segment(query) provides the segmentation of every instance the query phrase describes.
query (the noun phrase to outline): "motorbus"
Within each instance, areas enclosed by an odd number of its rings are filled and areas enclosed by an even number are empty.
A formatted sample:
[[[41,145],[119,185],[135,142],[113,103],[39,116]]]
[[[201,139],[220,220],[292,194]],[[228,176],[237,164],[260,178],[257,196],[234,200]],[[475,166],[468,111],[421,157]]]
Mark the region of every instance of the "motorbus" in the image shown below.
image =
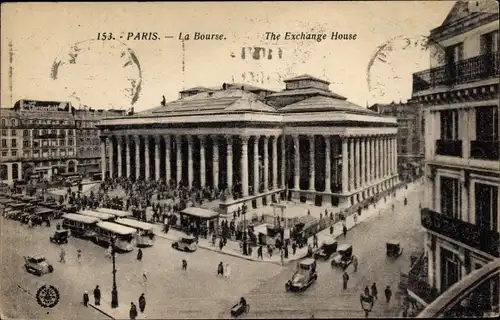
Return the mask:
[[[117,217],[118,218],[125,218],[133,216],[134,215],[130,212],[125,211],[106,208],[97,208],[96,211],[99,212],[100,212],[113,215]]]
[[[136,237],[136,245],[139,247],[148,246],[152,246],[155,241],[155,236],[152,224],[147,223],[131,219],[123,218],[117,218],[115,223],[136,229],[137,230]]]
[[[96,231],[95,240],[96,243],[103,243],[109,246],[113,243],[112,237],[115,237],[115,247],[117,250],[127,252],[132,251],[135,244],[136,229],[135,229],[111,222],[102,221],[97,223],[95,230]]]
[[[97,218],[102,221],[112,222],[115,221],[116,217],[116,216],[111,214],[100,212],[87,210],[83,210],[78,213],[81,215],[83,215]]]
[[[72,213],[62,215],[63,220],[62,227],[66,229],[70,230],[71,234],[77,237],[86,238],[91,238],[95,237],[95,227],[99,221],[98,218],[81,215]]]
[[[477,269],[450,287],[435,300],[426,307],[416,318],[480,318],[499,317],[500,277],[500,258],[495,260]]]

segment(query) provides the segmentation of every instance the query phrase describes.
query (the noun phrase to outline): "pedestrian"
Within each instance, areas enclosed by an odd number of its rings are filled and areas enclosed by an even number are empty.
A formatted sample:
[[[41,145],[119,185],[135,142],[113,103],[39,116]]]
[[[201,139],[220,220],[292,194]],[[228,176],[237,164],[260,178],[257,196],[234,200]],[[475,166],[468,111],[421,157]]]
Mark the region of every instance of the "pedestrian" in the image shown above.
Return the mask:
[[[343,279],[343,290],[346,290],[347,288],[347,284],[349,279],[349,275],[346,273],[348,272],[344,272],[342,277]]]
[[[139,298],[138,303],[139,301],[139,308],[141,313],[143,313],[145,309],[146,305],[146,300],[144,296],[144,294],[143,292]]]
[[[288,247],[288,243],[286,243],[284,249],[284,258],[287,259],[288,259],[289,252]]]
[[[83,298],[83,302],[84,306],[88,307],[89,298],[88,293],[87,291],[84,291]]]
[[[368,286],[365,286],[364,293],[365,296],[368,297],[370,296],[370,291]]]
[[[346,237],[347,229],[345,222],[343,225],[343,231],[344,239]]]
[[[137,256],[137,260],[142,261],[143,254],[141,248],[139,248],[138,251]]]
[[[223,239],[221,236],[219,243],[219,248],[221,251],[224,245]]]
[[[280,250],[280,255],[281,265],[284,266],[284,251],[282,250]]]
[[[99,286],[100,285],[97,285],[93,292],[95,301],[95,305],[98,306],[100,305],[101,293]]]
[[[79,248],[77,251],[77,259],[78,263],[81,263],[81,251]]]
[[[258,259],[259,257],[262,261],[263,259],[263,250],[262,246],[263,245],[259,246],[258,251],[257,249]]]
[[[212,246],[215,247],[216,243],[216,236],[215,232],[212,236]]]
[[[218,265],[217,272],[217,276],[224,276],[224,267],[222,262],[221,261]]]
[[[377,287],[375,282],[374,282],[371,287],[371,294],[376,301],[377,299],[378,292]]]
[[[131,320],[135,320],[138,314],[137,309],[134,303],[132,301],[131,303],[131,307],[129,313],[130,318]]]
[[[292,254],[295,255],[297,249],[297,245],[295,241],[292,243]]]
[[[143,271],[143,283],[146,284],[148,279],[147,280],[147,276],[146,271]]]
[[[182,259],[182,270],[187,271],[187,261],[184,259]]]
[[[226,262],[225,273],[225,277],[229,279],[231,273],[231,269],[229,264],[227,263]]]
[[[67,262],[65,260],[65,253],[66,255],[64,248],[61,248],[60,255],[60,261],[58,262],[63,263]]]
[[[385,291],[386,302],[388,305],[390,301],[392,296],[392,292],[390,288],[390,286],[386,286]]]
[[[353,259],[352,259],[354,270],[354,272],[357,272],[358,266],[358,260],[357,256],[354,256],[353,254]]]
[[[315,233],[313,236],[313,246],[314,248],[318,248],[318,241],[317,236]]]

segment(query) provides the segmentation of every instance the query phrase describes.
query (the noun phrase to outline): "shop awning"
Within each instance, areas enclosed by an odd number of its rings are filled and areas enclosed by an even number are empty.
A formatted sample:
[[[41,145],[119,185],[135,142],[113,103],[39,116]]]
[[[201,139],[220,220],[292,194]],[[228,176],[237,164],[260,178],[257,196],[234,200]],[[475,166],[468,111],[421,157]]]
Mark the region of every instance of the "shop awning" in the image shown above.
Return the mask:
[[[214,211],[196,207],[189,207],[180,212],[184,214],[204,219],[210,219],[219,216],[219,213],[218,213]]]

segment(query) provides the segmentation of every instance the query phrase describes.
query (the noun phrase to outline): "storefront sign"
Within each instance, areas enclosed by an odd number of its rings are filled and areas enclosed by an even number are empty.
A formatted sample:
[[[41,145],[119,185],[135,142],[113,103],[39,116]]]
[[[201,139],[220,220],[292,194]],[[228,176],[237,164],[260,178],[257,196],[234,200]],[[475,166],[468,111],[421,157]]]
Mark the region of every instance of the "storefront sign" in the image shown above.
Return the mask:
[[[421,222],[423,227],[429,230],[433,231],[482,251],[489,253],[497,257],[499,256],[499,236],[498,232],[487,230],[481,230],[478,226],[458,219],[452,218],[426,208],[421,210]]]
[[[60,102],[46,101],[26,100],[22,100],[21,103],[21,110],[26,111],[56,111],[63,110],[68,106],[68,102]]]

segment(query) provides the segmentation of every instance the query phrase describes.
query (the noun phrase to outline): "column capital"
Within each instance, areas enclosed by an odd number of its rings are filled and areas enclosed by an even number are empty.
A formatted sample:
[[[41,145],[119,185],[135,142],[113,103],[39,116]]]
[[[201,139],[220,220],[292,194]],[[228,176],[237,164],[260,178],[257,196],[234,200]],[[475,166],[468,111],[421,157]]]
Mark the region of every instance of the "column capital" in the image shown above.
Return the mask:
[[[264,142],[267,142],[269,140],[269,136],[267,135],[261,135],[260,137],[262,138]]]
[[[159,134],[158,136],[157,134],[155,137],[154,135],[155,141],[156,142],[154,143],[159,144],[160,138]]]
[[[197,136],[197,137],[200,143],[200,145],[205,145],[207,138],[207,136],[205,135],[200,135],[202,134],[198,135]]]
[[[139,142],[140,140],[140,136],[138,135],[134,135],[133,137],[134,141]]]
[[[218,135],[210,135],[211,141],[212,139],[212,144],[214,145],[218,145],[219,143],[220,136]]]
[[[180,144],[182,141],[182,136],[180,135],[175,135],[175,139],[176,143]]]
[[[188,144],[192,144],[193,142],[193,135],[187,135],[186,137]]]
[[[240,136],[239,137],[240,141],[245,144],[247,144],[249,140],[250,136],[242,135]]]
[[[171,136],[169,135],[164,135],[164,139],[167,143],[170,142],[171,138]]]
[[[226,141],[228,144],[233,142],[233,135],[225,135],[223,136]]]

